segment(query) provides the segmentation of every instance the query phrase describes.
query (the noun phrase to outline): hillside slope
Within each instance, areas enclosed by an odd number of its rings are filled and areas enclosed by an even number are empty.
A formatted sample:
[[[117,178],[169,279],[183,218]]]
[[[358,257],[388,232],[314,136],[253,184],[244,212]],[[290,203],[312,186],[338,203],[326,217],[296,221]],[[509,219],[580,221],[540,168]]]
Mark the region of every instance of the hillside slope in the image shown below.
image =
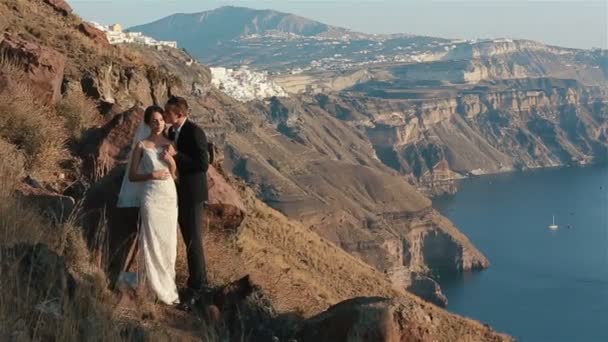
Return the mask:
[[[7,23],[5,41],[23,41],[26,47],[44,46],[57,51],[65,57],[61,96],[77,93],[89,96],[106,116],[103,127],[88,130],[82,139],[74,140],[69,152],[83,159],[83,164],[75,162],[64,166],[64,174],[53,177],[74,180],[74,184],[56,190],[66,195],[81,197],[87,182],[95,182],[121,174],[117,167],[124,162],[130,143],[130,134],[113,134],[113,128],[134,128],[137,122],[128,120],[128,114],[116,114],[133,107],[128,113],[141,113],[137,106],[164,102],[169,94],[184,94],[197,114],[192,117],[207,128],[211,140],[221,145],[223,138],[227,143],[255,133],[254,126],[262,120],[266,109],[238,103],[211,88],[208,69],[197,63],[181,51],[109,46],[103,37],[76,16],[58,6],[59,1],[23,0],[0,0],[0,12]],[[390,309],[403,332],[399,340],[480,341],[496,341],[509,339],[480,324],[449,313],[400,289],[394,289],[387,277],[300,224],[290,221],[279,213],[269,208],[254,196],[252,190],[231,180],[232,185],[239,187],[249,215],[236,236],[236,246],[231,246],[225,238],[215,241],[212,235],[208,239],[213,277],[218,285],[246,273],[250,274],[254,282],[283,315],[295,311],[308,318],[343,300],[358,296],[391,296],[398,305]],[[407,185],[400,185],[411,197],[411,203],[402,204],[404,210],[417,210],[428,205],[428,200],[416,194]],[[115,199],[116,193],[102,183],[92,184]],[[358,193],[378,196],[375,183],[373,189],[358,188]],[[466,240],[455,231],[446,239]],[[330,167],[340,166],[323,156]],[[383,178],[369,171],[363,175]],[[26,63],[22,65],[27,73],[31,66]],[[105,249],[91,251],[103,255]],[[103,237],[103,231],[92,232]],[[96,144],[101,138],[106,144]],[[265,133],[260,138],[270,138]],[[184,269],[179,269],[181,279]],[[272,128],[266,123],[264,129]]]

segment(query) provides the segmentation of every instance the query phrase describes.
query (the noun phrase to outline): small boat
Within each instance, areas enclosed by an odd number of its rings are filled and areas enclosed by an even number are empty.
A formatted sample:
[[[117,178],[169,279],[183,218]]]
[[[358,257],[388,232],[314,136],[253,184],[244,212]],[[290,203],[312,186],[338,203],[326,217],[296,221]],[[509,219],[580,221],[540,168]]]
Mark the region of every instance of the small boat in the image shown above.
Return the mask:
[[[548,226],[548,228],[553,230],[558,229],[558,225],[555,222],[555,216],[553,216],[553,221],[552,221],[553,223],[552,224]]]

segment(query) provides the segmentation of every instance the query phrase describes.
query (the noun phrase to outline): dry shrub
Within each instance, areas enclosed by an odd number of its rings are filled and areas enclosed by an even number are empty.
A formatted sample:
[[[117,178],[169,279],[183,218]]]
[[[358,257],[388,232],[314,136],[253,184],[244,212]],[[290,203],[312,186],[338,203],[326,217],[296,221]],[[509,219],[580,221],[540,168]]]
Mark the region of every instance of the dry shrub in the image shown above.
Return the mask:
[[[9,25],[7,20],[4,16],[0,16],[0,32],[5,32]],[[3,38],[0,38],[0,42],[2,39]]]
[[[75,220],[70,220],[62,225],[56,225],[41,216],[38,212],[16,197],[14,193],[23,174],[23,168],[26,159],[18,148],[0,138],[0,274],[0,332],[1,340],[16,340],[20,341],[39,340],[70,341],[122,341],[119,329],[113,320],[112,311],[111,295],[107,289],[107,282],[104,272],[90,264],[90,257],[80,229],[74,224]],[[66,268],[52,269],[49,279],[38,279],[37,275],[45,272],[45,263],[32,262],[27,270],[20,261],[23,249],[11,249],[17,244],[24,244],[28,246],[47,246],[49,252],[41,253],[48,256],[56,253],[56,257],[65,261]],[[67,275],[68,269],[76,281],[76,286],[71,296],[61,290],[53,279],[58,279]],[[129,340],[128,332],[123,337]]]
[[[6,75],[9,83],[0,93],[0,137],[22,150],[26,158],[26,169],[32,173],[43,177],[54,174],[59,168],[59,162],[65,158],[67,154],[65,147],[66,135],[62,122],[58,120],[52,109],[37,102],[35,96],[30,89],[25,78],[16,65],[10,59],[0,56],[0,75]]]
[[[43,221],[36,211],[30,209],[23,203],[14,198],[14,191],[23,173],[25,158],[15,146],[0,139],[0,240],[2,243],[9,244],[20,242],[28,242],[35,243],[41,240],[45,232],[39,228],[43,225]]]
[[[0,138],[0,199],[4,200],[6,198],[12,195],[12,192],[18,182],[24,175],[25,156],[13,145]]]
[[[70,221],[63,225],[57,226],[40,216],[38,212],[12,196],[16,183],[13,177],[20,175],[20,167],[18,161],[19,151],[13,146],[0,140],[0,244],[0,320],[0,336],[12,340],[24,341],[35,340],[72,341],[112,341],[131,340],[131,330],[117,325],[113,318],[111,295],[107,288],[106,276],[100,269],[90,264],[90,257],[80,229]],[[51,271],[50,279],[74,276],[76,286],[72,294],[56,286],[58,282],[38,279],[37,275],[44,271],[44,263],[31,263],[29,269],[17,261],[21,258],[19,252],[11,252],[10,248],[18,243],[30,246],[45,246],[59,258],[65,261],[66,268]]]
[[[66,127],[72,138],[76,140],[79,140],[86,129],[90,128],[98,124],[100,116],[95,102],[87,97],[82,92],[74,91],[70,91],[60,102],[57,107],[57,114],[65,119]]]

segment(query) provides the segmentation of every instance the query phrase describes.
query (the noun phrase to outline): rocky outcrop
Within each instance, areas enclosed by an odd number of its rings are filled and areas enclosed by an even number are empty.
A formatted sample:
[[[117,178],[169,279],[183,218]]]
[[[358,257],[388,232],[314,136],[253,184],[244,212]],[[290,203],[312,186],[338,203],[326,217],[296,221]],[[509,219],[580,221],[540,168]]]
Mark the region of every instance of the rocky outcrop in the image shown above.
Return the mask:
[[[408,291],[427,301],[432,303],[440,307],[447,307],[448,301],[447,297],[443,294],[439,285],[436,281],[429,277],[423,274],[417,273],[412,273],[411,284],[407,287],[407,291]]]
[[[233,187],[227,183],[226,179],[221,175],[215,167],[211,166],[207,173],[209,193],[209,199],[206,213],[209,218],[210,227],[215,227],[229,233],[237,230],[246,216],[246,211],[243,203],[240,197]]]
[[[489,327],[480,328],[473,323],[462,326],[457,333],[452,333],[441,330],[449,324],[449,318],[438,316],[418,309],[405,302],[377,297],[351,299],[335,305],[324,312],[306,321],[298,334],[298,340],[322,342],[345,341],[412,342],[421,341],[513,341],[508,336],[495,334]]]
[[[79,82],[83,92],[88,96],[94,99],[98,99],[108,107],[114,107],[119,103],[123,106],[132,106],[142,104],[150,104],[154,103],[152,95],[156,90],[145,76],[145,71],[132,68],[124,68],[119,65],[110,64],[102,67],[87,71],[81,77]],[[111,109],[116,112],[116,108]]]
[[[110,44],[104,32],[98,29],[92,25],[86,22],[81,22],[78,26],[78,30],[86,36],[91,39],[98,44],[105,47],[109,47]]]
[[[64,71],[66,60],[64,56],[51,48],[32,43],[10,35],[6,35],[0,44],[0,53],[15,64],[17,68],[22,68],[33,93],[36,94],[43,104],[47,104],[54,105],[59,99],[61,95],[61,87],[64,75]]]
[[[17,195],[23,199],[23,200],[37,208],[46,216],[53,221],[58,222],[63,222],[69,219],[76,205],[74,198],[57,193],[41,187],[37,187],[22,183],[18,188]]]
[[[44,0],[44,2],[48,4],[54,8],[57,11],[65,16],[69,15],[73,11],[70,5],[64,0]]]
[[[123,113],[116,115],[107,123],[103,126],[90,132],[80,147],[80,154],[84,157],[85,163],[85,170],[89,177],[94,179],[102,177],[116,166],[122,163],[126,163],[129,153],[134,135],[143,118],[144,112],[143,108],[136,106]]]
[[[385,271],[385,272],[395,287],[402,288],[427,302],[432,303],[440,307],[446,307],[448,302],[447,298],[443,293],[439,284],[435,280],[423,273],[413,271],[407,266],[395,266]],[[409,251],[405,251],[407,254]]]

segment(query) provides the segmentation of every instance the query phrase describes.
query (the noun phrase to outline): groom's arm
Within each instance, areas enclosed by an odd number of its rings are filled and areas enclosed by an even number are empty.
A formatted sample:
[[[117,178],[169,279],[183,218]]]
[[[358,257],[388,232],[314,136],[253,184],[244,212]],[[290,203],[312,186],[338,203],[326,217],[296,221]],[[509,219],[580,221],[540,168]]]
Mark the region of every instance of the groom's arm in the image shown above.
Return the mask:
[[[192,152],[189,156],[182,152],[178,152],[176,156],[178,167],[180,172],[192,173],[201,172],[207,172],[209,165],[208,161],[207,140],[205,133],[199,126],[195,126],[193,130],[193,136],[194,144]]]

